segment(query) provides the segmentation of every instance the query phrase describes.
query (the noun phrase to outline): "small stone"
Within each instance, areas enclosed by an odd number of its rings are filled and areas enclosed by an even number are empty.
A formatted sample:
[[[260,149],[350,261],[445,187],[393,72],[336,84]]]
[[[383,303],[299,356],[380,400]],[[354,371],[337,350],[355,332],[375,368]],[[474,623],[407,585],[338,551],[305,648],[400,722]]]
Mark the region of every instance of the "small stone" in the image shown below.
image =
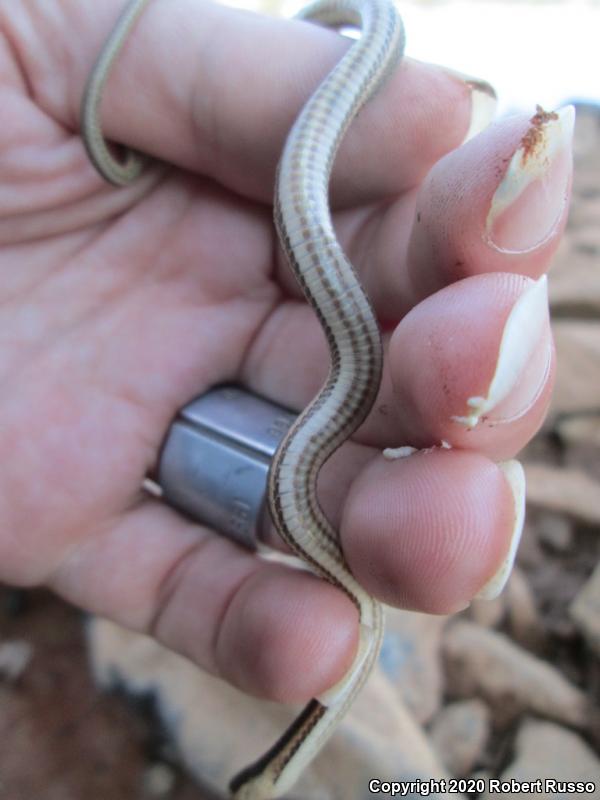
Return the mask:
[[[443,763],[453,775],[460,777],[468,775],[479,762],[490,735],[491,717],[489,709],[483,701],[476,699],[452,703],[447,706],[436,716],[430,731],[430,740]]]
[[[441,706],[443,687],[443,678],[440,649],[441,633],[447,621],[446,617],[430,615],[407,611],[386,609],[386,630],[380,658],[380,666],[392,684],[398,689],[403,700],[409,710],[420,723],[424,723],[433,717]]]
[[[557,360],[560,365],[558,372],[550,409],[551,419],[563,414],[578,413],[582,409],[597,409],[600,392],[600,322],[595,321],[567,319],[560,319],[553,322],[552,326],[557,353]],[[597,273],[592,277],[600,288],[599,270],[588,270]]]
[[[536,570],[545,562],[546,557],[540,545],[536,530],[530,520],[526,518],[520,543],[517,553],[516,562],[522,567],[528,570]]]
[[[472,773],[469,777],[472,781],[481,781],[484,785],[489,782],[490,778],[494,777],[490,770],[482,769]]]
[[[572,520],[563,515],[550,512],[543,512],[538,515],[536,528],[540,539],[542,543],[555,552],[560,553],[566,552],[572,548],[574,535],[574,529]]]
[[[506,610],[506,595],[503,591],[498,597],[490,600],[474,599],[468,609],[468,617],[475,623],[484,627],[491,628],[495,628],[500,625],[504,617]]]
[[[570,607],[570,616],[592,650],[600,657],[600,561],[591,576],[577,595]]]
[[[564,513],[589,524],[596,525],[600,524],[600,483],[578,469],[566,469],[539,463],[524,463],[527,488],[527,501],[534,505],[557,512]]]
[[[556,425],[556,429],[562,441],[569,445],[586,445],[600,448],[600,414],[583,413],[580,415],[570,416],[559,420]]]
[[[176,783],[176,775],[173,769],[169,765],[162,763],[155,763],[148,767],[145,772],[143,780],[144,784],[144,790],[150,797],[157,798],[164,798],[169,797],[172,793]]]
[[[579,796],[594,797],[600,784],[600,762],[589,747],[574,733],[559,726],[548,722],[528,720],[521,725],[515,741],[516,758],[501,776],[500,781],[532,782],[539,781],[539,789],[537,784],[531,787],[535,790],[529,793],[538,798],[560,800],[574,793],[558,783],[562,781],[580,782],[595,786]],[[510,790],[501,794],[503,800],[522,800],[524,792]],[[482,796],[482,800],[493,800],[500,796],[498,791],[493,791],[491,786]]]
[[[534,595],[524,572],[518,567],[514,567],[505,591],[508,610],[508,627],[512,638],[532,652],[542,652],[545,643],[544,628],[535,601]]]
[[[453,696],[464,697],[480,696],[491,706],[496,725],[507,725],[524,712],[528,711],[572,725],[581,727],[587,724],[589,715],[587,698],[583,692],[574,686],[553,667],[514,644],[504,635],[475,625],[470,622],[460,620],[449,626],[444,633],[443,644],[447,667],[446,675],[448,692]]]
[[[600,276],[596,267],[597,261],[597,254],[587,247],[578,247],[584,238],[583,232],[575,235],[571,231],[559,248],[549,279],[549,298],[551,307],[554,311],[561,307],[570,309],[574,307],[583,308],[593,312],[600,312]],[[562,371],[564,347],[560,347],[559,356]],[[592,211],[598,214],[598,202]],[[589,221],[597,227],[597,218]],[[586,208],[586,214],[591,210]],[[555,319],[554,325],[558,324]],[[581,222],[586,223],[586,219]]]
[[[14,682],[18,680],[30,663],[33,653],[33,648],[29,643],[23,640],[14,640],[12,641],[6,641],[0,644],[0,680],[4,680],[8,682]]]

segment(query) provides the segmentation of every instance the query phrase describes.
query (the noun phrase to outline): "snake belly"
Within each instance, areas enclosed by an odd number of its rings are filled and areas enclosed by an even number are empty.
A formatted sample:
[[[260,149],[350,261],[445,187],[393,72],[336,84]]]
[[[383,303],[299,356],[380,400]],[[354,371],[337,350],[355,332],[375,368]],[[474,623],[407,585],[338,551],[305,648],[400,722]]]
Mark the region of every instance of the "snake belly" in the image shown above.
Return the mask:
[[[373,310],[352,266],[344,254],[334,232],[328,201],[329,178],[336,150],[352,119],[393,69],[403,54],[404,34],[401,20],[390,0],[324,0],[304,8],[299,17],[330,26],[356,25],[363,33],[309,99],[290,132],[279,164],[275,202],[275,221],[282,248],[309,304],[313,307],[328,341],[331,363],[328,379],[317,396],[298,418],[279,447],[270,468],[268,494],[271,516],[281,537],[314,572],[346,593],[359,612],[360,641],[356,660],[340,683],[324,696],[311,701],[268,753],[233,779],[231,786],[235,800],[268,800],[284,795],[327,741],[370,674],[379,653],[383,631],[382,605],[360,587],[346,566],[338,536],[322,511],[316,497],[316,481],[322,465],[357,429],[371,409],[380,385],[383,358],[380,332]]]

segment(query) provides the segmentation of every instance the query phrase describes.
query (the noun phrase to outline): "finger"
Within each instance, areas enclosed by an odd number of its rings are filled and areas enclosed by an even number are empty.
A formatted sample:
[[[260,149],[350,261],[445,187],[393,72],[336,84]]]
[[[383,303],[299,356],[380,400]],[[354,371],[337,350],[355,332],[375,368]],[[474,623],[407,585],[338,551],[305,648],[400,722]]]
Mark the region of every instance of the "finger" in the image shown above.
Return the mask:
[[[299,702],[319,694],[339,680],[352,662],[357,644],[357,617],[355,607],[342,593],[307,573],[264,561],[197,525],[191,524],[165,506],[148,500],[68,553],[49,581],[51,587],[79,606],[131,628],[149,634],[206,669],[247,692],[281,702]]]
[[[434,449],[391,461],[372,448],[349,442],[325,464],[319,479],[319,502],[335,530],[340,530],[345,556],[354,574],[366,589],[389,605],[431,613],[452,613],[462,609],[478,594],[489,599],[499,593],[508,577],[521,532],[523,493],[522,471],[516,461],[499,466],[483,456],[458,450]],[[287,550],[272,524],[265,533],[265,542],[280,550]]]
[[[522,527],[523,484],[521,470],[513,466],[507,472],[480,455],[453,450],[435,450],[391,461],[378,456],[369,464],[353,485],[344,509],[341,530],[345,555],[354,574],[364,587],[388,604],[431,613],[450,613],[463,609],[478,592],[490,597],[499,592],[508,576]]]
[[[103,99],[102,119],[105,136],[165,160],[216,178],[229,187],[266,202],[271,200],[275,166],[291,123],[310,93],[349,47],[349,40],[310,23],[272,19],[205,2],[178,0],[170,3],[151,3],[144,11],[118,60]],[[431,66],[406,61],[356,122],[343,146],[336,178],[337,193],[347,202],[397,192],[418,182],[430,165],[464,139],[483,107],[490,104],[490,87],[481,82],[465,80]],[[61,3],[17,4],[6,23],[23,56],[23,65],[38,101],[66,127],[77,130],[81,95],[94,59],[124,6],[123,0],[109,0],[101,5],[90,0],[71,0]],[[60,76],[64,84],[48,81],[48,75]]]
[[[545,280],[535,282],[521,276],[502,273],[471,277],[443,289],[420,303],[403,319],[391,337],[386,337],[387,347],[382,384],[372,412],[358,434],[358,441],[381,448],[407,445],[426,447],[445,441],[455,447],[473,449],[496,459],[512,458],[538,428],[547,409],[554,376],[554,361]],[[329,362],[326,343],[317,321],[307,307],[290,302],[276,309],[250,347],[242,375],[247,385],[291,408],[301,409],[316,394],[326,376]]]
[[[570,105],[557,113],[546,114],[540,111],[529,121],[517,116],[496,123],[491,129],[440,161],[430,173],[420,191],[408,250],[407,269],[411,298],[413,302],[454,281],[477,274],[502,271],[538,277],[547,270],[566,224],[572,176],[572,145],[574,109]]]
[[[513,457],[537,431],[547,411],[554,379],[555,357],[549,319],[546,276],[535,282],[523,277],[502,273],[470,278],[447,287],[419,304],[400,324],[392,336],[389,349],[389,375],[402,434],[416,447],[447,441],[451,446],[477,450],[498,460]]]
[[[495,272],[517,273],[537,278],[548,269],[566,223],[572,174],[573,107],[567,107],[556,115],[516,116],[492,125],[472,140],[443,158],[431,170],[419,191],[408,192],[394,199],[355,210],[340,211],[335,216],[336,229],[342,245],[361,275],[361,279],[383,325],[390,329],[422,298],[457,280],[474,275]],[[300,296],[284,256],[281,252],[279,276],[285,287]]]

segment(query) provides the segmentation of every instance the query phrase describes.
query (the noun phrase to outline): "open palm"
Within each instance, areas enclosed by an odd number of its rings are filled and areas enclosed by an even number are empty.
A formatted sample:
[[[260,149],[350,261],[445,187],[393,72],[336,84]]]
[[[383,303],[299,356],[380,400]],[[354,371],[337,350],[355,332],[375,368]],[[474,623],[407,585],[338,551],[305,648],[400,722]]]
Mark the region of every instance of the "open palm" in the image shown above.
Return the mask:
[[[298,410],[317,392],[328,366],[324,337],[285,269],[274,235],[270,209],[275,167],[286,132],[306,96],[347,47],[341,37],[307,24],[276,21],[190,0],[150,4],[120,59],[104,100],[105,134],[161,159],[134,186],[116,190],[103,184],[86,159],[78,129],[78,106],[87,73],[123,2],[0,0],[0,267],[0,365],[4,385],[0,405],[0,579],[18,585],[46,584],[83,607],[149,633],[246,690],[276,699],[299,700],[320,692],[344,673],[356,645],[356,612],[344,596],[315,578],[258,559],[141,493],[141,485],[177,408],[217,383],[233,380]],[[546,311],[532,328],[527,361],[497,405],[475,427],[462,424],[469,397],[485,396],[497,364],[504,325],[518,299],[546,269],[564,224],[570,171],[567,133],[544,171],[504,214],[490,236],[488,213],[493,195],[530,125],[525,116],[499,123],[456,151],[468,130],[473,86],[439,69],[407,61],[351,128],[335,168],[332,199],[340,238],[360,273],[384,327],[387,352],[384,381],[374,411],[357,438],[330,461],[320,487],[323,506],[339,526],[350,567],[367,588],[388,603],[442,613],[464,606],[500,567],[515,527],[514,489],[495,461],[512,457],[537,429],[547,406],[554,362]],[[443,440],[453,447],[391,462],[380,456],[384,446],[434,447]]]

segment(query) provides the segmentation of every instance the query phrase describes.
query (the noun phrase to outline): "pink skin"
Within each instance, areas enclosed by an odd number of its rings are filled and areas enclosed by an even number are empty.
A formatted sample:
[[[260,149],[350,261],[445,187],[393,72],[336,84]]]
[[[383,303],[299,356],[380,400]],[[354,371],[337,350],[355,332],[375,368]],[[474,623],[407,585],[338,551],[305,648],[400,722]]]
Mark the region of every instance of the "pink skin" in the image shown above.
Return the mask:
[[[357,641],[355,608],[340,592],[309,575],[264,562],[144,496],[140,488],[176,408],[217,382],[235,380],[298,410],[311,398],[327,371],[327,353],[318,325],[285,272],[275,244],[269,205],[276,163],[288,127],[310,90],[348,45],[333,33],[305,24],[271,20],[191,0],[149,4],[112,77],[102,112],[107,135],[177,165],[155,183],[116,191],[102,183],[87,162],[78,133],[78,102],[94,56],[111,27],[124,0],[0,0],[0,101],[4,116],[0,134],[0,266],[0,370],[5,388],[0,397],[0,579],[15,586],[47,585],[80,606],[152,635],[250,693],[294,702],[319,693],[340,677],[352,659]],[[467,131],[471,96],[462,82],[433,67],[406,61],[357,121],[344,143],[334,173],[333,194],[340,237],[367,286],[387,330],[385,376],[375,410],[360,432],[325,468],[320,487],[323,505],[340,530],[348,562],[369,591],[395,605],[441,613],[464,606],[496,570],[507,548],[513,510],[510,489],[494,459],[512,457],[534,434],[547,408],[552,369],[523,415],[469,432],[450,419],[490,383],[504,321],[527,280],[546,271],[566,214],[536,253],[504,254],[483,241],[484,207],[502,176],[491,166],[516,149],[528,120],[493,127],[452,155]],[[382,446],[438,444],[445,438],[457,448],[389,463],[380,456]],[[457,264],[456,253],[468,253],[468,270]],[[518,214],[539,213],[525,203]]]

